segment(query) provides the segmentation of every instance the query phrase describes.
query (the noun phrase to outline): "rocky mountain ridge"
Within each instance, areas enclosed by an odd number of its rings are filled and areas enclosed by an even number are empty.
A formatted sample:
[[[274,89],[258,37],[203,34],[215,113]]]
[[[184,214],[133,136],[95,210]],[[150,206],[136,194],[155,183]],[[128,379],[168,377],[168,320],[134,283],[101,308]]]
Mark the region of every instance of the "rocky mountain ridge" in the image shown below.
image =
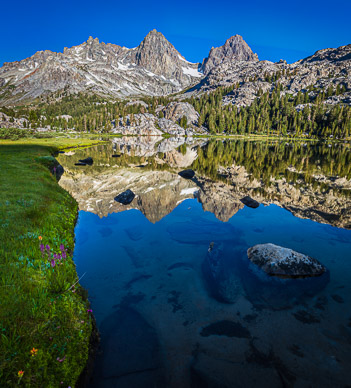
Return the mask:
[[[230,87],[237,85],[233,90],[224,97],[223,103],[236,105],[237,107],[250,105],[258,96],[260,91],[264,92],[272,91],[279,82],[283,89],[282,94],[288,93],[294,95],[300,92],[306,92],[313,96],[319,91],[327,92],[329,87],[334,91],[339,87],[343,92],[337,96],[328,96],[324,102],[331,105],[339,103],[351,105],[351,44],[346,46],[320,50],[311,56],[291,64],[283,60],[275,63],[266,60],[260,61],[252,59],[244,61],[225,60],[210,69],[205,78],[197,85],[185,93],[185,97],[196,96],[214,91],[220,87]]]
[[[6,63],[0,69],[0,98],[2,106],[17,102],[31,101],[38,97],[47,96],[56,92],[66,90],[70,93],[83,92],[95,93],[104,96],[112,96],[122,98],[127,96],[146,95],[163,95],[178,92],[191,85],[195,84],[202,75],[198,70],[200,64],[193,64],[186,60],[160,32],[152,30],[144,39],[138,47],[130,49],[113,44],[106,44],[90,37],[87,41],[78,46],[64,49],[63,53],[57,53],[47,50],[38,52],[31,57],[18,62]]]
[[[92,37],[80,45],[65,49],[61,54],[47,50],[37,52],[31,57],[18,62],[6,63],[0,69],[0,104],[5,106],[40,100],[44,102],[46,97],[64,95],[81,92],[99,95],[108,98],[127,98],[141,96],[161,96],[178,94],[172,98],[181,99],[213,92],[219,87],[232,87],[231,91],[223,97],[223,103],[244,106],[250,105],[262,92],[271,91],[279,83],[283,88],[283,93],[295,94],[301,91],[314,95],[316,91],[341,88],[342,92],[338,95],[328,96],[324,102],[328,104],[351,104],[351,45],[319,50],[315,54],[291,64],[282,60],[275,63],[266,60],[260,61],[240,35],[236,35],[228,39],[223,46],[212,48],[207,58],[200,63],[189,63],[159,31],[152,30],[137,47],[131,49],[113,44],[100,42]]]

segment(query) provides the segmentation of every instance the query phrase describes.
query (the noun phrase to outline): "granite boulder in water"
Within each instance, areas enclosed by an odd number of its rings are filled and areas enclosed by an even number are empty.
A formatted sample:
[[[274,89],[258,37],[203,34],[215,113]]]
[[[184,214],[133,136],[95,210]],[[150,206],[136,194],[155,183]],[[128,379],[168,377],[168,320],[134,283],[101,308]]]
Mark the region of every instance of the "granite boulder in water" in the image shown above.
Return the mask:
[[[124,205],[126,205],[130,204],[133,200],[135,196],[135,194],[129,189],[126,190],[126,191],[120,194],[114,198],[116,202],[118,202]]]
[[[317,260],[311,257],[284,247],[269,243],[267,244],[258,244],[248,249],[247,253],[249,260],[260,268],[269,275],[284,278],[299,278],[320,276],[326,272],[326,268]]]

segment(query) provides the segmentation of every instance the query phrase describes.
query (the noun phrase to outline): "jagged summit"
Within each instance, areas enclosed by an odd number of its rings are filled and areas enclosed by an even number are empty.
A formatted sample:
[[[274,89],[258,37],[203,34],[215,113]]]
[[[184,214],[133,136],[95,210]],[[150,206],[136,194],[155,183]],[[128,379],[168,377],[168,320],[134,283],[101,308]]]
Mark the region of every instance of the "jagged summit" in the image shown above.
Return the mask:
[[[204,59],[202,66],[202,70],[206,76],[211,70],[211,69],[224,62],[237,61],[258,61],[258,56],[252,52],[251,48],[248,45],[240,35],[234,35],[228,39],[223,46],[217,47],[212,47],[208,57]]]
[[[2,94],[5,98],[0,99],[0,105],[30,101],[40,96],[46,96],[63,89],[71,93],[80,92],[87,92],[118,97],[148,95],[164,95],[174,93],[195,84],[203,75],[197,71],[199,64],[193,64],[185,60],[170,42],[159,31],[151,30],[137,48],[130,49],[113,44],[100,42],[98,38],[89,37],[87,41],[79,45],[64,49],[63,53],[57,53],[49,51],[38,52],[31,57],[18,62],[6,63],[0,70],[0,88],[4,89]]]
[[[87,41],[88,44],[92,44],[94,42],[98,44],[100,43],[98,38],[96,38],[98,37],[94,38],[91,36],[90,35]]]
[[[339,85],[339,89],[344,91],[342,95],[329,102],[351,104],[350,80],[351,44],[337,48],[319,50],[313,55],[289,65],[284,61],[274,63],[267,61],[259,61],[257,56],[240,35],[231,36],[222,46],[212,48],[207,58],[201,64],[188,62],[165,37],[161,32],[153,28],[144,38],[138,46],[131,49],[114,44],[101,42],[91,36],[82,44],[64,49],[63,53],[57,53],[49,50],[39,51],[32,56],[23,60],[4,64],[0,69],[0,106],[30,102],[37,98],[53,95],[56,99],[56,92],[64,91],[65,94],[80,92],[122,98],[127,97],[168,95],[188,89],[184,97],[210,92],[219,87],[227,87],[238,83],[241,88],[224,97],[224,103],[239,106],[246,106],[256,99],[258,91],[271,91],[274,75],[279,75],[279,83],[293,94],[312,86],[325,89]]]

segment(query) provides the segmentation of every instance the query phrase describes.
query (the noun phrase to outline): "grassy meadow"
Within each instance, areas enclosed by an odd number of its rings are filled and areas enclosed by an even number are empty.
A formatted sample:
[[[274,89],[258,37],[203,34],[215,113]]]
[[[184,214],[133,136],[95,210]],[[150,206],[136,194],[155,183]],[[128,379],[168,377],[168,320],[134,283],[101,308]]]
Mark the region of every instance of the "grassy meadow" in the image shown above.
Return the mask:
[[[25,139],[17,141],[0,141],[0,387],[74,387],[88,359],[89,342],[92,330],[92,316],[85,290],[79,284],[75,266],[72,257],[74,245],[74,229],[78,208],[76,201],[57,184],[56,177],[53,172],[57,162],[52,155],[55,151],[68,147],[87,146],[97,140],[63,139]]]

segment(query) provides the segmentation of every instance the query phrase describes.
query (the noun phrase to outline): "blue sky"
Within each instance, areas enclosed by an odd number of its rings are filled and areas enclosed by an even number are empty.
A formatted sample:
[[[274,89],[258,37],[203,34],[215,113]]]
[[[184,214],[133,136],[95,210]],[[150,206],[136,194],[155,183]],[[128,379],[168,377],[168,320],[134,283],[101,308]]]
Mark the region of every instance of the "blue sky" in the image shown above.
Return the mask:
[[[161,1],[117,0],[84,1],[62,0],[60,2],[20,0],[16,2],[4,1],[1,5],[1,23],[2,37],[0,53],[0,64],[6,61],[20,60],[32,55],[37,51],[46,49],[62,52],[65,46],[69,47],[82,43],[91,35],[103,41],[131,47],[137,46],[148,32],[154,28],[163,33],[166,37],[189,61],[198,62],[207,56],[211,47],[221,45],[232,35],[241,34],[260,59],[276,61],[282,58],[292,62],[312,54],[318,49],[351,44],[351,29],[350,24],[351,0],[316,1],[312,0],[278,1],[274,0],[191,1],[180,0],[176,2]]]

